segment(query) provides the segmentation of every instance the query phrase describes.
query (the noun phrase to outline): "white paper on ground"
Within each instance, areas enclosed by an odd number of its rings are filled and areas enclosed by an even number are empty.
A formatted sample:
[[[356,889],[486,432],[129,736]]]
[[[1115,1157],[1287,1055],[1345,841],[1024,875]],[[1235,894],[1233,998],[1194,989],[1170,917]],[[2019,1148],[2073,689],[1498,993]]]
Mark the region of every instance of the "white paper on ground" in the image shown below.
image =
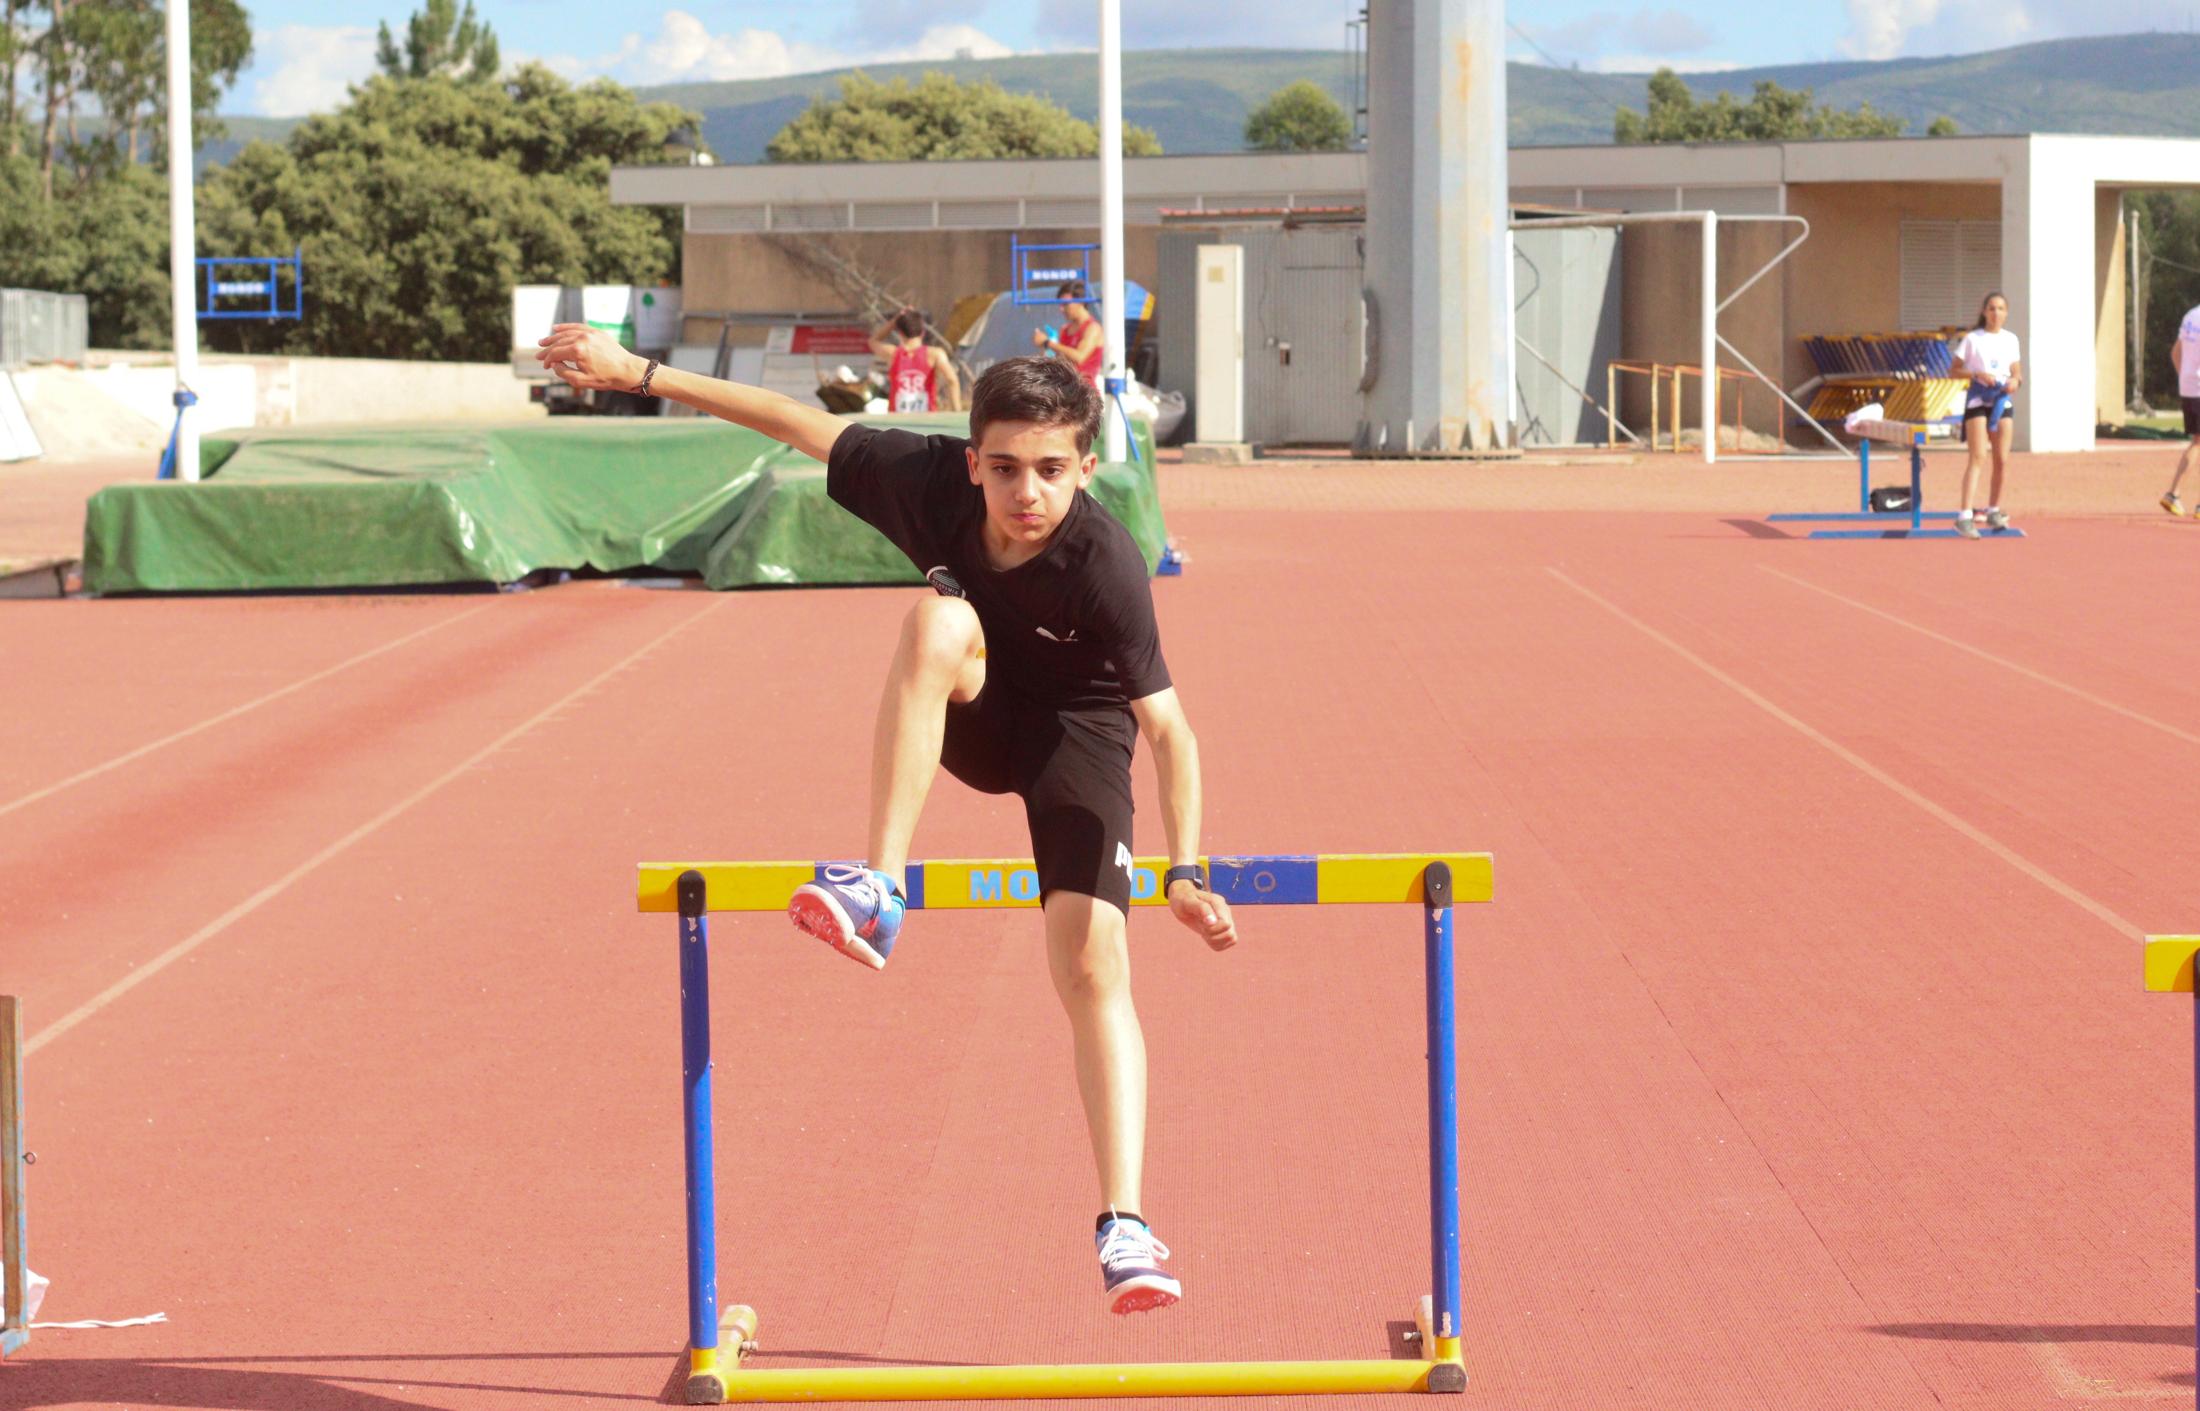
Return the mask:
[[[63,1322],[40,1322],[28,1325],[35,1330],[76,1330],[109,1329],[159,1324],[168,1321],[164,1312],[134,1318],[118,1320],[82,1320]]]
[[[121,1320],[83,1320],[60,1322],[34,1322],[50,1285],[50,1280],[35,1271],[25,1268],[25,1306],[23,1322],[32,1330],[80,1330],[140,1326],[167,1322],[165,1312]]]

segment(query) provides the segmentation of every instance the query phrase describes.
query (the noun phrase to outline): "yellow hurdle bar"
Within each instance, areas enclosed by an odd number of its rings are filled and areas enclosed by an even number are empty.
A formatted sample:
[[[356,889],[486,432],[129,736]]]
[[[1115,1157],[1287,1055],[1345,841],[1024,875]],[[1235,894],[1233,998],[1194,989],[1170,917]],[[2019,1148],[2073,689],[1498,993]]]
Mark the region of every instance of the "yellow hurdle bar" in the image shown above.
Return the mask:
[[[2145,944],[2145,989],[2150,992],[2195,992],[2195,955],[2200,952],[2200,936],[2149,936]]]
[[[972,1399],[1095,1398],[1427,1392],[1434,1368],[1464,1384],[1464,1371],[1457,1364],[1388,1359],[1370,1360],[940,1367],[936,1366],[753,1370],[745,1367],[724,1375],[726,1402],[873,1401]]]
[[[1422,877],[1429,864],[1442,861],[1452,869],[1454,903],[1486,903],[1494,896],[1490,854],[1385,854],[1216,856],[1201,859],[1213,890],[1233,906],[1422,903]],[[691,868],[706,879],[707,911],[764,912],[784,910],[796,887],[815,879],[825,862],[652,862],[639,865],[638,911],[675,913],[677,877]],[[1037,873],[1031,859],[959,859],[910,862],[904,881],[909,910],[1032,908],[1039,904]],[[1168,865],[1167,858],[1147,857],[1132,861],[1132,906],[1165,905],[1159,882]]]

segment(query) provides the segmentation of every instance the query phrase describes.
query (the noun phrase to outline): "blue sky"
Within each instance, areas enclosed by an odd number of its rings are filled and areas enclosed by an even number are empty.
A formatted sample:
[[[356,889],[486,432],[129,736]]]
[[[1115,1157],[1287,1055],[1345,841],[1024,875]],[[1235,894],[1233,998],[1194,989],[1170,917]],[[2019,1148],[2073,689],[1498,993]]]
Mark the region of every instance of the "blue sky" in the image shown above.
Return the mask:
[[[870,62],[1094,47],[1097,10],[1095,0],[979,0],[955,6],[931,0],[814,0],[802,5],[744,0],[641,0],[616,7],[565,0],[477,0],[477,11],[495,27],[506,59],[536,58],[575,78],[605,75],[633,84],[765,76]],[[1530,63],[1549,58],[1589,69],[1641,70],[1665,63],[1684,69],[1965,52],[2062,37],[2193,26],[2200,0],[1715,0],[1636,4],[1623,0],[1512,0],[1513,57]],[[256,28],[255,59],[223,106],[228,112],[288,115],[323,110],[341,101],[345,85],[371,70],[376,20],[400,30],[414,0],[354,0],[333,24],[328,0],[246,0]],[[1126,46],[1134,49],[1249,45],[1335,47],[1360,0],[1124,0]]]

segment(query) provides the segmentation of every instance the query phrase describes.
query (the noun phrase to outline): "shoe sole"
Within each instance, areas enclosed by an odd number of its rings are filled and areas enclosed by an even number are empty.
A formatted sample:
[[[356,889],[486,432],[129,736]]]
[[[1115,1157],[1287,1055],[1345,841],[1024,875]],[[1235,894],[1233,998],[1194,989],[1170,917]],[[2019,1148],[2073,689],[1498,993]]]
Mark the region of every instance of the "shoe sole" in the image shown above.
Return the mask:
[[[882,970],[885,961],[871,946],[854,933],[852,921],[838,901],[822,889],[806,883],[796,891],[788,906],[789,917],[798,929],[825,942],[839,952],[876,970]]]
[[[2185,517],[2186,511],[2165,501],[2157,501],[2164,511],[2174,517]]]
[[[1143,1276],[1109,1292],[1109,1311],[1120,1316],[1165,1308],[1179,1302],[1181,1295],[1180,1286],[1173,1279],[1162,1282]]]

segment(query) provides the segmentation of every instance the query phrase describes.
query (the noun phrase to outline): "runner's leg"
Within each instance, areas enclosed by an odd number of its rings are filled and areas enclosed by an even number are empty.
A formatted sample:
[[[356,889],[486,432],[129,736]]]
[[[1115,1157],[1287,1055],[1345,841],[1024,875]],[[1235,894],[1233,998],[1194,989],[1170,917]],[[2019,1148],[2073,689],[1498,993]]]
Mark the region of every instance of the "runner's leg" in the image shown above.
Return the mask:
[[[1104,1208],[1140,1212],[1146,1109],[1146,1052],[1130,989],[1126,917],[1116,905],[1076,892],[1053,890],[1045,900],[1045,917],[1050,973],[1071,1025],[1077,1082],[1088,1125]]]
[[[905,871],[911,838],[940,761],[947,704],[975,700],[985,682],[984,636],[975,612],[964,599],[928,593],[907,614],[882,695],[873,738],[868,865],[899,880]]]

